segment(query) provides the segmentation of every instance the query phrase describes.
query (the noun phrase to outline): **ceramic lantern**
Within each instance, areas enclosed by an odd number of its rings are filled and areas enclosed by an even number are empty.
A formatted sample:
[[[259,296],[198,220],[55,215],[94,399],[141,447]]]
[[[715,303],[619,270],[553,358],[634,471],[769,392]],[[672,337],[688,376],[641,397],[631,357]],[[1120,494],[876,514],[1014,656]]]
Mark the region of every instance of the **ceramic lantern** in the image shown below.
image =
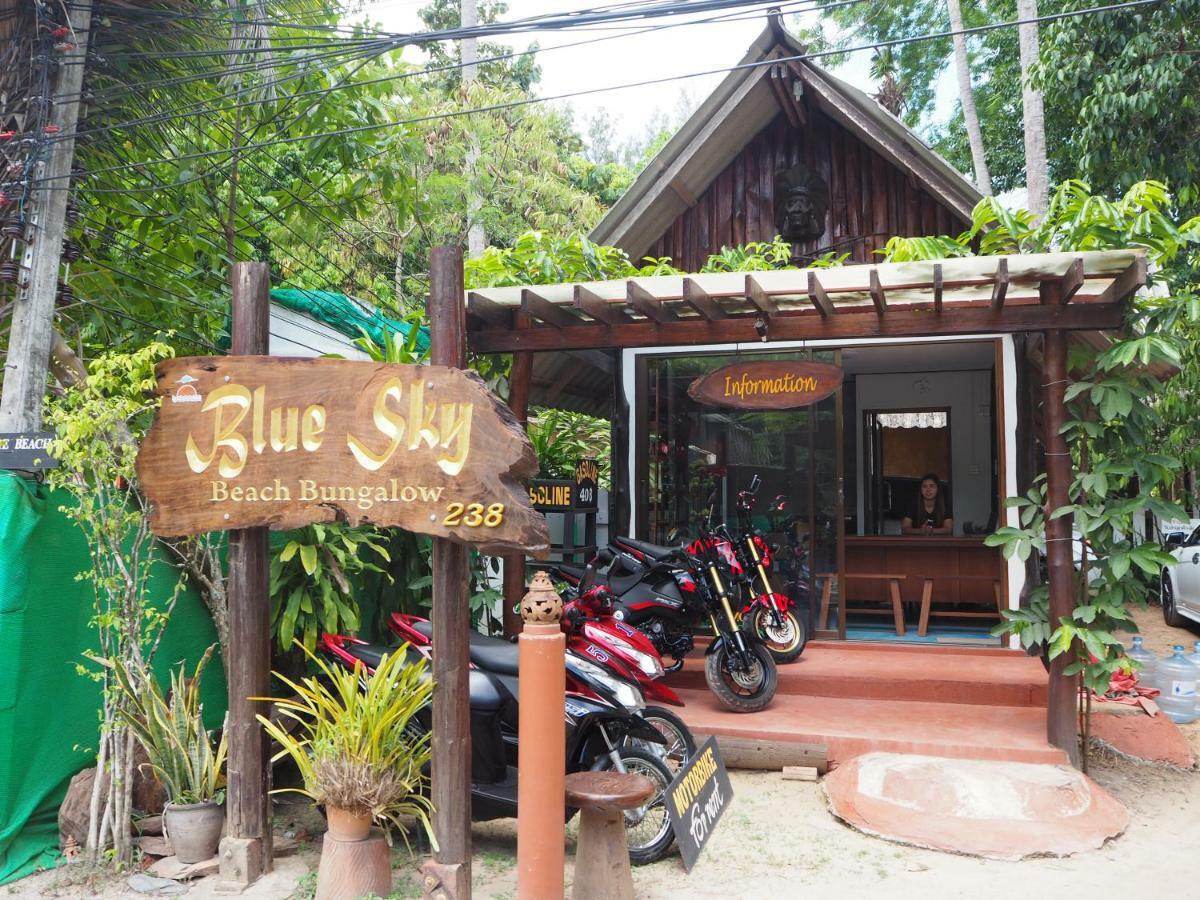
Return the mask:
[[[539,571],[534,575],[528,591],[521,601],[521,613],[524,623],[558,624],[562,610],[562,601],[545,571]]]

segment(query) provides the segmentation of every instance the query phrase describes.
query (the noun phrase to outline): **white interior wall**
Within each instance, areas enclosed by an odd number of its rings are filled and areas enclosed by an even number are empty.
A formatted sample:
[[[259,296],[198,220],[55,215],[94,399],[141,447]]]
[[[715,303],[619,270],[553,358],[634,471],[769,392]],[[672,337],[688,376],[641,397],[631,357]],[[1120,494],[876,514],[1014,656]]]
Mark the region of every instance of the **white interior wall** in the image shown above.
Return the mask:
[[[869,410],[950,408],[952,486],[953,515],[956,535],[962,535],[964,523],[971,520],[976,526],[986,524],[992,509],[991,445],[992,405],[991,373],[987,371],[909,373],[857,375],[857,457],[858,485],[865,485],[865,468],[862,412]],[[865,491],[860,490],[857,498],[859,534],[863,534],[865,511]],[[947,473],[937,473],[945,478]]]

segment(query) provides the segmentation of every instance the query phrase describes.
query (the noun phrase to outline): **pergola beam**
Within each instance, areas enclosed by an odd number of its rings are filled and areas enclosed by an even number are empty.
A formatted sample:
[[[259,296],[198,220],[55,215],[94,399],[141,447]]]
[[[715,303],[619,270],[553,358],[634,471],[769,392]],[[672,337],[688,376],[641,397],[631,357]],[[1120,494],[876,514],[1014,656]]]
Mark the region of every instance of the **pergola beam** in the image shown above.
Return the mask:
[[[831,318],[836,314],[836,310],[828,294],[822,286],[813,272],[808,272],[808,296],[810,301],[818,311],[822,318]]]
[[[745,279],[746,297],[758,311],[769,318],[779,315],[780,310],[775,301],[768,296],[753,276],[748,274]]]
[[[556,328],[569,327],[579,324],[581,320],[570,312],[564,307],[554,304],[530,289],[524,289],[522,293],[521,310],[532,317]]]
[[[1010,282],[1007,259],[1001,256],[997,263],[997,268],[994,280],[992,294],[990,303],[993,310],[998,311],[1002,309]]]
[[[943,309],[943,296],[944,292],[942,264],[935,264],[933,268],[932,290],[933,296],[933,301],[935,312],[940,314]]]
[[[628,306],[654,322],[663,323],[675,322],[679,320],[678,315],[672,310],[664,305],[662,301],[631,280],[627,284],[627,296],[626,301]]]
[[[887,312],[887,302],[885,293],[882,287],[877,269],[872,268],[870,272],[870,280],[869,293],[876,310],[877,314],[882,315]]]
[[[512,307],[507,306],[497,303],[482,295],[473,292],[468,295],[467,306],[468,315],[490,326],[499,327],[509,327],[512,323]]]
[[[726,320],[727,314],[695,280],[686,277],[683,282],[683,301],[708,321]]]
[[[607,301],[580,285],[575,285],[574,290],[574,306],[595,320],[607,324],[626,324],[635,321],[621,306]]]
[[[890,308],[886,316],[879,316],[874,309],[842,312],[832,316],[801,313],[780,315],[771,320],[770,340],[849,339],[877,337],[937,337],[986,333],[1013,333],[1051,329],[1074,330],[1103,330],[1119,328],[1124,319],[1123,303],[1100,304],[1089,302],[1062,305],[1010,304],[997,311],[988,305],[947,307],[941,316],[933,317],[930,309]],[[624,325],[602,326],[582,323],[573,327],[521,329],[503,328],[474,331],[468,337],[474,352],[510,352],[516,350],[550,351],[589,348],[624,348],[760,341],[754,326],[756,315],[744,315],[713,322],[699,317],[666,322],[643,320]]]

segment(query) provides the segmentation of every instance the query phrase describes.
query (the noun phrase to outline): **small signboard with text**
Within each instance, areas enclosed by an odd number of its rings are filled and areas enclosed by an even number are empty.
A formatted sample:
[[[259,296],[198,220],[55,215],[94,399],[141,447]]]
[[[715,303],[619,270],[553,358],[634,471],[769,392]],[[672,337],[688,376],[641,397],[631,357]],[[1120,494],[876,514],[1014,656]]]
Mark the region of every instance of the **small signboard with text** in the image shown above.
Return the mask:
[[[700,403],[711,406],[757,410],[791,409],[815,403],[833,394],[843,382],[843,369],[828,363],[793,361],[747,360],[724,366],[694,380],[688,388],[689,396]]]
[[[680,769],[667,792],[666,803],[669,817],[686,869],[690,871],[713,832],[719,820],[732,801],[732,791],[727,772],[714,737],[709,737],[684,767]]]
[[[390,526],[479,546],[487,553],[519,549],[538,555],[549,549],[546,518],[531,508],[523,483],[538,467],[532,445],[514,417],[474,373],[441,366],[385,364],[344,360],[234,356],[180,358],[159,363],[156,373],[162,403],[137,457],[138,474],[151,507],[150,524],[155,534],[172,536],[263,526],[279,530],[335,520]]]
[[[0,434],[0,469],[34,471],[57,467],[59,463],[48,454],[48,445],[56,438],[53,432],[22,432]]]
[[[563,512],[573,510],[575,502],[575,483],[571,481],[562,479],[536,479],[530,482],[528,490],[530,504],[535,509],[541,512]]]
[[[598,488],[599,468],[596,459],[586,458],[577,461],[575,468],[575,483],[576,487],[575,506],[576,510],[587,511],[598,509]]]

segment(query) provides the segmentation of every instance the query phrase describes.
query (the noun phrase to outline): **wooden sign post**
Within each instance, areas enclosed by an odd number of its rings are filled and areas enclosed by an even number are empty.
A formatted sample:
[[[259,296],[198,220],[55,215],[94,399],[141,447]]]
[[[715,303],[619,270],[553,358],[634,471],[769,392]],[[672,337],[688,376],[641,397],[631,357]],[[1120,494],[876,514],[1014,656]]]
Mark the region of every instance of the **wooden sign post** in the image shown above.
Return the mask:
[[[181,358],[162,362],[155,371],[162,404],[137,456],[138,475],[151,508],[150,526],[157,535],[177,536],[229,529],[231,659],[226,661],[230,684],[229,835],[222,847],[222,870],[230,880],[248,884],[270,868],[269,773],[264,736],[254,715],[267,710],[245,698],[269,695],[270,635],[266,531],[334,520],[399,527],[433,536],[433,775],[434,827],[439,847],[426,873],[426,891],[454,900],[470,897],[470,797],[468,544],[490,553],[514,551],[544,556],[550,545],[545,518],[530,507],[524,482],[537,473],[537,458],[521,424],[473,372],[465,371],[465,314],[461,250],[437,247],[432,255],[431,331],[432,365],[424,366],[323,359],[287,359],[256,355]],[[263,264],[238,264],[234,277],[234,353],[266,353],[268,272]]]
[[[267,739],[255,716],[268,713],[267,703],[248,698],[270,696],[270,665],[271,655],[268,529],[261,526],[232,530],[229,534],[227,598],[229,603],[230,659],[224,661],[228,684],[227,834],[218,847],[222,880],[246,886],[273,868],[272,831],[269,804],[271,777]],[[232,353],[237,354],[266,354],[269,348],[269,267],[263,263],[235,263],[232,276]]]

